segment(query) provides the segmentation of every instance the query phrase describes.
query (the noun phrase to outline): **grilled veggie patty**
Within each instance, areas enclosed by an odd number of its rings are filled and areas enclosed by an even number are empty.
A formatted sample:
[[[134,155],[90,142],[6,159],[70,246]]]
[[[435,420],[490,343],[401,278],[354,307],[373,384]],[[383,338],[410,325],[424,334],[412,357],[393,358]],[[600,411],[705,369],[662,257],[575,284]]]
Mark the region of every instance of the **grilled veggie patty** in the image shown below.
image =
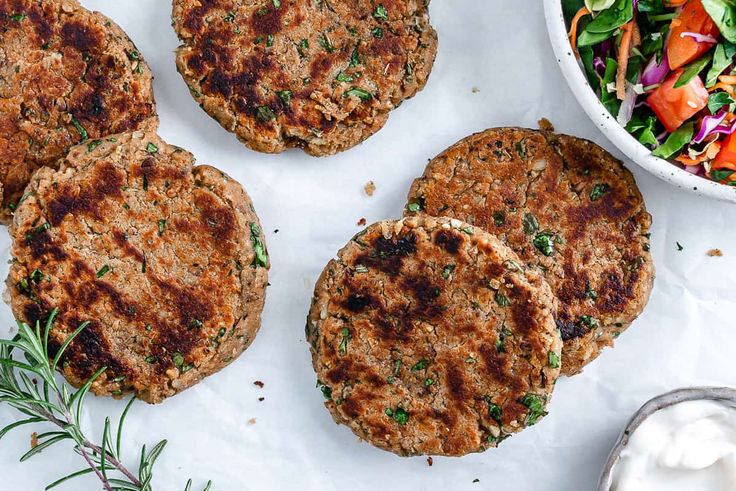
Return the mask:
[[[96,394],[119,395],[130,392],[153,404],[187,388],[233,361],[252,341],[260,325],[269,265],[260,224],[247,195],[239,183],[211,166],[196,166],[190,153],[165,143],[154,132],[135,132],[93,141],[73,148],[57,169],[43,168],[35,174],[15,215],[11,230],[13,263],[7,280],[15,316],[32,325],[47,318],[54,307],[60,312],[50,338],[52,355],[82,322],[90,323],[70,345],[63,359],[63,373],[72,384],[80,385],[102,367],[108,368],[91,388]]]
[[[517,128],[496,128],[474,135],[453,146],[430,162],[423,176],[415,181],[409,193],[406,215],[424,214],[451,217],[471,223],[496,235],[517,253],[524,262],[542,271],[559,301],[556,321],[565,342],[562,364],[563,373],[567,375],[578,373],[621,333],[641,313],[649,298],[654,277],[654,267],[649,251],[649,232],[651,220],[633,177],[620,162],[600,147],[588,141],[568,136]]]
[[[327,266],[318,281],[306,331],[320,387],[335,421],[350,427],[354,433],[378,447],[402,455],[427,454],[457,456],[485,450],[540,419],[559,373],[561,342],[552,314],[556,304],[549,288],[538,273],[523,271],[517,256],[494,237],[476,227],[455,220],[426,217],[376,223],[357,236]]]
[[[291,147],[303,148],[307,153],[318,156],[332,154],[351,148],[375,133],[385,124],[389,112],[423,88],[430,74],[437,48],[436,33],[430,25],[427,0],[384,0],[380,3],[366,0],[339,0],[328,2],[305,0],[213,0],[204,3],[196,0],[174,0],[173,20],[176,31],[183,44],[177,52],[177,66],[198,103],[227,130],[233,132],[250,148],[262,152],[277,153]]]
[[[112,134],[157,126],[151,72],[140,53],[122,30],[106,16],[83,9],[76,0],[0,0],[0,183],[2,195],[0,221],[9,223],[11,214],[35,170],[43,166],[55,166],[73,145]]]

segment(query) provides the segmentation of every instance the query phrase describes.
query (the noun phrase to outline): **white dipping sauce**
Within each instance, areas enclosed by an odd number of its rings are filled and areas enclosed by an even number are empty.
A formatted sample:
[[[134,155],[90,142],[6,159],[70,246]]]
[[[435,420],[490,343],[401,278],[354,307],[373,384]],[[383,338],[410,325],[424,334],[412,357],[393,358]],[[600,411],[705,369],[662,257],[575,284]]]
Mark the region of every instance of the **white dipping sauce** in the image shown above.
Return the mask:
[[[705,400],[683,402],[661,409],[645,419],[633,433],[613,469],[610,491],[736,491],[736,407],[725,402]]]

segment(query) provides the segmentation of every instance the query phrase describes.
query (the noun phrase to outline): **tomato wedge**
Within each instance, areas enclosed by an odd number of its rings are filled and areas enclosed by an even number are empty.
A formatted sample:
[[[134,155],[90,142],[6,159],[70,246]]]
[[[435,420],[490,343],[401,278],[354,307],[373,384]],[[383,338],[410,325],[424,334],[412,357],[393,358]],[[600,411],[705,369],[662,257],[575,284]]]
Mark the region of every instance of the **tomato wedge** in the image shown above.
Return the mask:
[[[685,122],[705,107],[708,100],[708,92],[700,78],[696,76],[684,86],[673,88],[682,73],[682,69],[671,74],[662,84],[649,95],[647,101],[653,111],[668,132],[674,132]]]
[[[688,32],[711,36],[718,39],[720,33],[717,27],[702,5],[701,0],[689,0],[677,18],[673,20],[667,47],[667,52],[670,68],[674,70],[698,58],[713,48],[715,44],[704,42],[698,42],[693,37],[681,35]]]
[[[711,167],[713,169],[728,169],[736,171],[736,134],[731,134],[724,139],[721,150],[712,162]]]

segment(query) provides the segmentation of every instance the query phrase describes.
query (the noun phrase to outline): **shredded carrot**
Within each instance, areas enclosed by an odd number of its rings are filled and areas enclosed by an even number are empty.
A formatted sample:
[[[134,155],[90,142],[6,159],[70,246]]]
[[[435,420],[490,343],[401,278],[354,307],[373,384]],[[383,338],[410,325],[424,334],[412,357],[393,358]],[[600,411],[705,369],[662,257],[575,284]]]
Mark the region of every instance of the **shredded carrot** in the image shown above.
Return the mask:
[[[723,83],[731,85],[736,85],[736,76],[732,76],[722,75],[718,77],[718,80]]]
[[[726,92],[730,95],[734,96],[734,87],[731,85],[720,82],[709,89],[708,90],[709,92],[713,92],[720,89]]]
[[[685,155],[681,155],[674,160],[676,160],[687,166],[691,166],[698,165],[706,161],[714,159],[719,153],[722,145],[718,142],[713,142],[704,153],[700,155],[693,159]]]
[[[624,25],[622,29],[623,33],[620,44],[618,54],[618,68],[616,78],[616,92],[618,100],[625,100],[626,90],[625,86],[627,67],[632,45],[632,40],[634,28],[634,20],[633,20]]]
[[[577,53],[577,34],[579,21],[586,15],[591,15],[591,11],[584,6],[576,13],[571,22],[571,29],[568,35],[572,49]]]

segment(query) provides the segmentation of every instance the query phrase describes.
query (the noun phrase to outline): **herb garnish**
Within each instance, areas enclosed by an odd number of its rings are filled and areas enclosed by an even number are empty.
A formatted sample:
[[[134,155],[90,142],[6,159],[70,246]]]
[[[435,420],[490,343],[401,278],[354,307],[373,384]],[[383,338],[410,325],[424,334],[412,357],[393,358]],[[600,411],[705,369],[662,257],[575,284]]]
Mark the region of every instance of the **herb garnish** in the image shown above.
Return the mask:
[[[162,219],[158,220],[158,236],[162,236],[163,235],[166,228],[167,223],[167,219]]]
[[[511,305],[511,303],[507,296],[506,296],[500,292],[495,293],[495,300],[498,305],[505,308]]]
[[[292,98],[292,91],[288,90],[281,90],[276,93],[278,97],[283,104],[288,107],[290,105]]]
[[[580,323],[585,326],[591,329],[597,328],[599,324],[597,319],[591,316],[587,315],[584,315],[580,316]]]
[[[506,213],[503,211],[495,211],[492,215],[493,220],[496,227],[502,227],[506,222]]]
[[[373,14],[373,17],[379,20],[388,20],[388,12],[386,8],[381,4],[379,4],[377,8],[375,10]]]
[[[367,101],[373,98],[372,94],[362,89],[355,87],[353,87],[344,94],[347,96],[353,96],[357,97],[363,101]]]
[[[87,149],[88,153],[91,152],[99,146],[102,142],[101,140],[94,140],[90,142],[89,142],[87,146]]]
[[[427,368],[428,364],[428,360],[422,358],[413,366],[411,370],[414,371],[419,371],[424,370]]]
[[[327,35],[323,33],[319,40],[320,44],[320,45],[323,49],[329,53],[334,53],[335,49],[331,42],[327,36]]]
[[[163,440],[147,451],[145,446],[141,449],[137,475],[133,473],[121,460],[123,451],[122,440],[124,422],[135,398],[131,398],[123,410],[113,437],[113,427],[109,417],[104,420],[101,444],[93,443],[85,434],[81,424],[85,398],[93,383],[107,370],[104,366],[76,391],[63,382],[59,383],[55,373],[70,343],[87,327],[88,323],[83,323],[70,335],[53,356],[49,351],[49,334],[59,310],[54,309],[43,327],[38,322],[34,329],[23,323],[18,323],[19,333],[11,340],[0,340],[0,404],[5,403],[23,413],[27,418],[10,424],[0,430],[0,438],[13,429],[30,424],[47,423],[58,426],[58,430],[42,433],[37,436],[38,443],[21,457],[22,462],[58,443],[68,441],[73,444],[75,452],[83,458],[88,467],[61,478],[45,488],[50,489],[77,477],[92,474],[98,478],[104,490],[152,491],[153,467],[168,441]],[[13,358],[14,350],[24,355],[24,362]],[[186,483],[185,491],[192,491],[192,480]],[[149,363],[155,362],[155,358],[149,357],[145,359]],[[210,489],[212,483],[207,483],[205,491]]]
[[[259,106],[256,110],[256,115],[257,119],[264,123],[272,120],[276,118],[275,112],[268,106]]]
[[[457,266],[453,264],[451,264],[446,266],[443,270],[441,275],[443,279],[448,279]]]
[[[325,399],[330,400],[332,399],[332,391],[331,387],[328,386],[319,380],[317,380],[317,384],[316,387],[320,389]]]
[[[96,274],[97,279],[98,278],[101,278],[107,274],[110,270],[110,268],[108,265],[104,265]]]

